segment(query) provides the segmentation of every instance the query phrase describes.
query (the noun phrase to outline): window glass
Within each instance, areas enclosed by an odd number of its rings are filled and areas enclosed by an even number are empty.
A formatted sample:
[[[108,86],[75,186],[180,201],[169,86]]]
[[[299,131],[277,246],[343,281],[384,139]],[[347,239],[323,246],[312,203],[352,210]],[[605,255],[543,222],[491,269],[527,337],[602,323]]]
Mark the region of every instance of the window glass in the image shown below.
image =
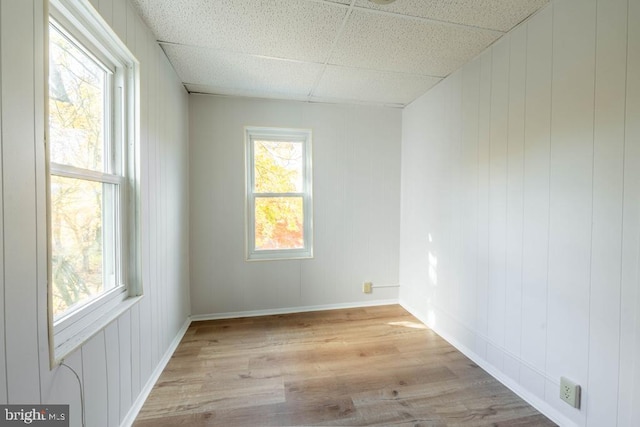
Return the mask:
[[[254,145],[255,191],[258,193],[275,193],[302,192],[303,182],[303,165],[302,152],[303,144],[300,142],[288,142],[255,140]]]
[[[247,258],[251,260],[305,258],[312,258],[312,209],[311,132],[307,130],[271,128],[256,128],[250,127],[246,129],[247,181]]]
[[[113,210],[114,186],[93,181],[63,177],[52,175],[51,180],[51,227],[53,298],[53,314],[55,318],[99,295],[115,286],[115,237],[113,220],[115,216]]]
[[[49,120],[51,176],[50,182],[51,222],[51,254],[53,314],[55,320],[116,286],[118,281],[116,244],[119,221],[117,207],[118,184],[119,176],[96,174],[110,172],[106,154],[116,150],[114,142],[108,138],[109,111],[121,107],[112,104],[109,92],[113,75],[72,36],[63,32],[54,21],[49,24],[50,41]]]
[[[303,197],[256,197],[255,204],[255,250],[289,249],[300,249],[304,248],[304,218]]]
[[[107,171],[105,167],[105,129],[106,123],[105,99],[107,84],[107,70],[81,48],[70,37],[65,35],[54,25],[50,25],[50,60],[49,95],[50,157],[53,162],[96,171]]]

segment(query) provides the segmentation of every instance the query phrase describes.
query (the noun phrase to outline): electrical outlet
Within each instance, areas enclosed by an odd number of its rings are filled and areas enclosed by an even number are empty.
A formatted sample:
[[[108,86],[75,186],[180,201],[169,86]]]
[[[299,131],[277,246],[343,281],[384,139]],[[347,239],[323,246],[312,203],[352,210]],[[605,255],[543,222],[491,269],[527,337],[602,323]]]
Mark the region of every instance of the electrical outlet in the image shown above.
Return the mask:
[[[580,408],[580,393],[581,389],[579,385],[576,384],[564,377],[561,377],[560,382],[560,398],[572,407],[576,408]]]
[[[363,290],[362,288],[363,293],[372,293],[372,283],[370,282],[364,282],[363,285]]]

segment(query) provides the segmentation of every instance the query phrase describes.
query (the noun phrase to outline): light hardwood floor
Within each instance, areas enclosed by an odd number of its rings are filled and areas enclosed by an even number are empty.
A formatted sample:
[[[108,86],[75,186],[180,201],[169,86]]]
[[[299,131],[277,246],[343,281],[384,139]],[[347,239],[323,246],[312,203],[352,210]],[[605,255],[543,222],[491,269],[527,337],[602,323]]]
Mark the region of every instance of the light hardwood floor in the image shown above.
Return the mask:
[[[300,426],[304,425],[367,426],[549,426],[555,425],[446,342],[398,305],[224,320],[193,322],[140,412],[133,427],[192,426]]]

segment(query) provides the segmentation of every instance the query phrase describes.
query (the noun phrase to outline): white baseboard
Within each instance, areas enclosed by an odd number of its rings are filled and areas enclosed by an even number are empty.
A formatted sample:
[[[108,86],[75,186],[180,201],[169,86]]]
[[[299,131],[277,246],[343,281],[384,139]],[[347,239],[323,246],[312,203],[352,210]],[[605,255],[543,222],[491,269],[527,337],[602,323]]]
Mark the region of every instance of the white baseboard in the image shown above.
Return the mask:
[[[540,412],[559,425],[565,427],[578,427],[577,423],[566,416],[547,402],[531,392],[515,381],[475,352],[445,331],[438,324],[434,324],[428,320],[428,316],[404,300],[400,299],[399,304],[431,329],[492,376]],[[524,367],[529,368],[527,363],[511,354],[504,352],[503,356],[509,358]],[[474,337],[479,341],[486,341],[485,337],[478,336]],[[501,351],[498,347],[492,346],[493,351]]]
[[[263,316],[285,314],[306,312],[330,310],[376,306],[398,304],[398,299],[387,299],[383,300],[378,300],[359,302],[320,305],[280,308],[263,310],[243,311],[196,315],[191,316],[191,321],[213,320]]]
[[[139,394],[120,425],[120,427],[131,427],[135,420],[138,414],[152,390],[155,384],[162,373],[186,332],[191,322],[191,318],[187,318],[185,322],[178,332],[160,361],[152,373],[149,379]]]

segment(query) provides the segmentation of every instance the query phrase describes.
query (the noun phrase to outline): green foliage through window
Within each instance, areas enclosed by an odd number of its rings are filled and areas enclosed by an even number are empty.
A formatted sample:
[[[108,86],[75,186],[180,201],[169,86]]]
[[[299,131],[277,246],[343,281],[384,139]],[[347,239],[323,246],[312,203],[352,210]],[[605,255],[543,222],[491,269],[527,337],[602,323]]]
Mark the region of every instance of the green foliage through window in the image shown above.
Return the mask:
[[[307,257],[311,255],[311,244],[310,233],[311,225],[310,158],[307,151],[310,146],[310,131],[292,131],[268,128],[261,128],[254,133],[248,129],[248,163],[250,171],[248,192],[250,211],[248,228],[251,234],[249,256],[262,253],[256,259],[264,259],[267,253],[273,254],[278,251],[303,251],[300,256]]]
[[[50,193],[51,213],[51,234],[52,304],[54,319],[88,301],[115,286],[116,208],[117,185],[100,181],[96,176],[110,173],[112,169],[107,156],[109,140],[109,83],[112,72],[84,49],[78,41],[51,23],[49,27],[49,149],[51,165]]]
[[[257,197],[255,204],[255,246],[257,250],[276,249],[298,249],[304,247],[304,221],[302,197]],[[298,193],[302,191],[303,175],[302,164],[302,143],[297,142],[256,141],[254,143],[255,193]]]

